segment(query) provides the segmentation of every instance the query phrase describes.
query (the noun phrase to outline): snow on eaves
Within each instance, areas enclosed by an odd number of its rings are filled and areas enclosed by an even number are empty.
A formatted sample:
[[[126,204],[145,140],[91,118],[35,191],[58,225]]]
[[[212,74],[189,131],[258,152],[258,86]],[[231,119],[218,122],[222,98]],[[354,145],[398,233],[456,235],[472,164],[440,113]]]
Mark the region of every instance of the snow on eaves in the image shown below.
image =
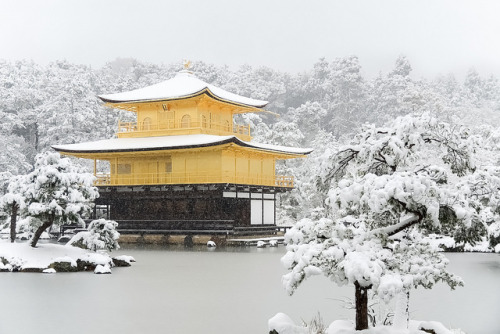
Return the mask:
[[[104,153],[119,152],[142,151],[167,150],[215,146],[229,143],[233,143],[239,146],[252,148],[266,151],[277,152],[287,154],[302,155],[311,153],[313,149],[309,148],[298,148],[242,141],[235,136],[221,136],[201,134],[194,135],[163,136],[155,137],[127,138],[119,138],[74,144],[60,145],[53,145],[52,148],[59,152],[72,153]]]
[[[146,87],[126,92],[113,94],[99,95],[99,98],[105,102],[112,103],[144,102],[151,101],[165,101],[191,97],[205,93],[216,99],[235,104],[259,108],[266,106],[269,102],[245,97],[227,91],[207,83],[199,79],[190,72],[185,70],[178,73],[174,78]]]

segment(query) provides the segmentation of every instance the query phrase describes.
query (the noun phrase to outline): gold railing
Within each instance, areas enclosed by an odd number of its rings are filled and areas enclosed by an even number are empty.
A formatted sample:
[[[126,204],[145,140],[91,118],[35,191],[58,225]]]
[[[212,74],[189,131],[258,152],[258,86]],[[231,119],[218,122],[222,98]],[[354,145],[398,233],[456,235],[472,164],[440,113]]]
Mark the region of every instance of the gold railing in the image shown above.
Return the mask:
[[[168,135],[202,133],[218,135],[235,135],[239,137],[243,140],[250,140],[250,125],[242,125],[200,120],[191,121],[166,120],[155,123],[145,122],[128,122],[118,121],[118,136],[133,136],[141,134],[154,134],[163,133]]]
[[[257,175],[251,175],[223,173],[210,173],[162,173],[118,174],[111,176],[110,174],[102,173],[96,174],[96,179],[93,183],[97,186],[122,185],[150,185],[173,184],[198,184],[221,183],[230,183],[254,185],[258,185],[284,187],[290,188],[294,186],[294,180],[293,176],[286,176],[264,177]]]

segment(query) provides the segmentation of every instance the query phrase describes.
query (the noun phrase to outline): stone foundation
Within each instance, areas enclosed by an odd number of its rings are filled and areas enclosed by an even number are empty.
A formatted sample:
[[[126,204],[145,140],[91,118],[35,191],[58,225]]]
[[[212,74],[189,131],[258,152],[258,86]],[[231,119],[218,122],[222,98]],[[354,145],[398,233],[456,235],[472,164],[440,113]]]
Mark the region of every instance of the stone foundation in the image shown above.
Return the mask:
[[[230,236],[226,238],[226,236],[211,235],[159,235],[151,234],[140,236],[142,235],[134,234],[120,235],[119,244],[139,244],[162,245],[183,245],[187,246],[200,245],[206,245],[208,241],[214,241],[217,246],[240,246],[243,244],[234,242],[230,243],[226,239],[243,239],[264,238],[282,236],[283,232],[276,235],[266,235],[244,236],[234,237]]]
[[[214,237],[207,235],[194,235],[190,236],[186,235],[142,235],[121,235],[118,241],[121,244],[141,244],[164,245],[206,245],[208,241],[213,240]],[[217,236],[216,238],[220,240]]]

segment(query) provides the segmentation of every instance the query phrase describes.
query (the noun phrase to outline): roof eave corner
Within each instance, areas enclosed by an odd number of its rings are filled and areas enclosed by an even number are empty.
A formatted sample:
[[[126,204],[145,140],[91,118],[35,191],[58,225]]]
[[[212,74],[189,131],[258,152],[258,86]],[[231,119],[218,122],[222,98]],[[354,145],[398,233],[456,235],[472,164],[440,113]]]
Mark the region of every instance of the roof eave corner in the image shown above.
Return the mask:
[[[59,145],[51,145],[51,148],[55,151],[61,154],[63,151],[62,149],[57,146]]]
[[[117,102],[112,100],[111,100],[104,97],[104,95],[97,95],[97,96],[100,100],[106,104],[115,103]]]

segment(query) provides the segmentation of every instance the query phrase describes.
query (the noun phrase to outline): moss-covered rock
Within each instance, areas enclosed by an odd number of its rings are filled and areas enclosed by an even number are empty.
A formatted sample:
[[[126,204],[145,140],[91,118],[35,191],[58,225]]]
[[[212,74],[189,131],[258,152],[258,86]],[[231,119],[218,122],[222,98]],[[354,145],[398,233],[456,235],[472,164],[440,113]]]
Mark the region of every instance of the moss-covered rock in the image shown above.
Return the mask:
[[[94,271],[97,265],[95,263],[88,261],[83,260],[78,258],[76,262],[77,264],[78,271]]]
[[[112,258],[113,264],[114,266],[119,267],[128,267],[132,265],[127,261],[120,259],[116,258]]]
[[[79,271],[78,268],[78,266],[72,264],[74,263],[67,261],[57,261],[52,263],[51,263],[48,268],[52,268],[58,272],[75,272]]]
[[[7,260],[2,257],[0,257],[0,272],[8,272],[12,271],[12,266]]]
[[[44,272],[42,271],[46,268],[23,268],[18,271],[22,272],[26,272],[39,273]]]

